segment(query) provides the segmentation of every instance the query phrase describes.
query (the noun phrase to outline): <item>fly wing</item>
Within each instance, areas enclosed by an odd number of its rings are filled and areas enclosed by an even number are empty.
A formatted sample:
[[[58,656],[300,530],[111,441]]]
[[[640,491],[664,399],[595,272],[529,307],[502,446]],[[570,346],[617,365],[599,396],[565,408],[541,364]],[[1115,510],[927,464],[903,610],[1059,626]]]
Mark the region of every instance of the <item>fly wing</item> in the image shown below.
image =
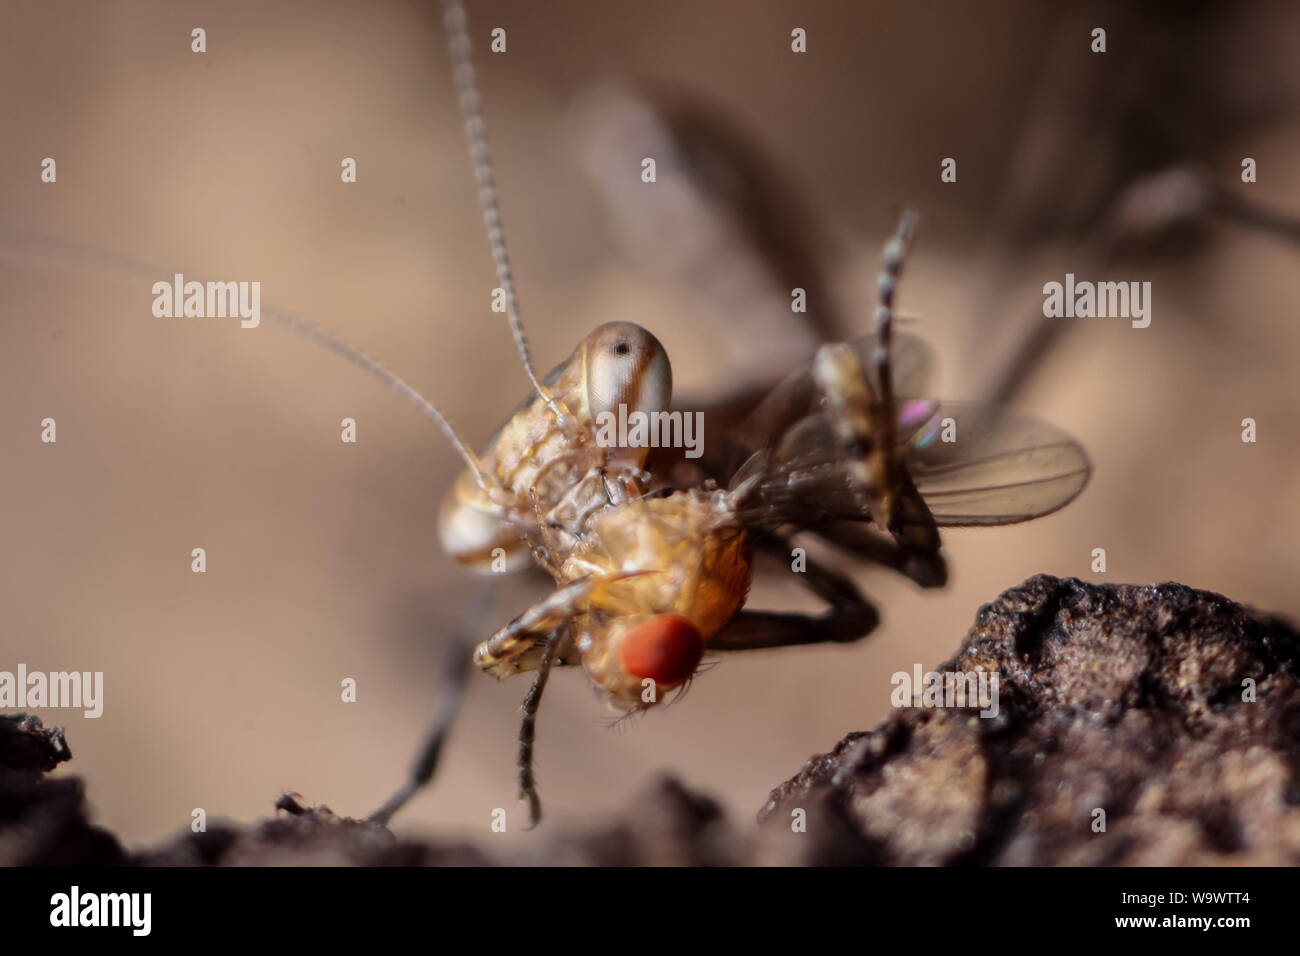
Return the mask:
[[[915,489],[901,488],[903,533],[912,528],[918,535],[927,527],[1013,524],[1044,515],[1062,507],[1081,492],[1091,472],[1084,448],[1057,427],[1000,407],[909,399],[900,403],[897,433],[900,457]],[[828,413],[820,410],[799,420],[777,441],[753,453],[737,471],[730,484],[740,516],[748,523],[769,527],[784,525],[806,526],[827,518],[872,520],[868,504],[872,494],[852,480],[847,458]]]
[[[1052,424],[1000,407],[965,403],[944,403],[910,439],[905,462],[916,486],[940,526],[1004,525],[1028,520],[1053,512],[1074,499],[1088,482],[1092,468],[1082,445]],[[944,442],[945,429],[953,440]]]

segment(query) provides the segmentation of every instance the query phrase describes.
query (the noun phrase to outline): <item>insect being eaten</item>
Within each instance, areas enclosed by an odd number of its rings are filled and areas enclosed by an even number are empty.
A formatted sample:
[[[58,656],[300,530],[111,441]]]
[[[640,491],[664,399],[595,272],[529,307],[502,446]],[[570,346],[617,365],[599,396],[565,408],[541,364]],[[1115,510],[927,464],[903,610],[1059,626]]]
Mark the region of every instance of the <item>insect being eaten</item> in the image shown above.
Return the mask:
[[[860,640],[878,625],[879,614],[848,576],[805,553],[792,563],[793,535],[811,536],[852,557],[893,569],[925,588],[946,583],[939,527],[1011,524],[1050,513],[1072,500],[1089,480],[1090,464],[1081,446],[1051,425],[993,406],[940,402],[924,397],[931,353],[917,337],[895,333],[894,296],[916,221],[906,210],[884,251],[873,334],[845,342],[829,342],[834,324],[812,322],[786,339],[789,299],[756,339],[795,372],[784,378],[752,378],[701,405],[712,438],[702,449],[664,447],[609,441],[597,424],[611,415],[652,419],[674,410],[672,372],[665,349],[650,331],[629,322],[607,322],[586,336],[568,359],[543,378],[535,373],[519,316],[478,97],[465,12],[459,0],[443,0],[449,48],[483,215],[511,330],[532,391],[479,454],[460,438],[437,408],[391,371],[319,326],[263,301],[261,316],[313,339],[384,381],[438,425],[467,466],[443,502],[439,523],[442,545],[456,560],[489,580],[501,573],[535,567],[552,576],[556,589],[465,654],[458,641],[432,725],[404,784],[370,818],[383,824],[433,777],[472,665],[498,678],[532,673],[519,736],[518,789],[533,826],[542,814],[533,771],[536,714],[552,668],[581,666],[605,702],[624,715],[647,711],[690,684],[706,654]],[[745,607],[757,555],[775,554],[827,608],[820,616]],[[24,241],[22,251],[155,279],[178,272],[71,243]],[[792,286],[816,286],[809,262],[796,255],[774,284],[781,299]],[[699,228],[688,256],[725,258],[724,229]],[[679,201],[687,174],[668,161],[696,150],[661,148],[660,184],[675,178]],[[739,198],[735,217],[743,220],[753,188],[740,173],[720,192]],[[622,124],[616,140],[656,134],[647,112]],[[639,179],[639,165],[614,162],[604,174]],[[716,172],[726,165],[705,154],[699,167]],[[692,129],[707,138],[719,131],[697,122]]]
[[[925,587],[946,581],[938,526],[1008,524],[1053,512],[1078,495],[1091,471],[1082,447],[1054,427],[992,407],[947,404],[920,398],[929,352],[916,338],[893,334],[895,290],[915,223],[909,210],[885,248],[874,334],[851,342],[822,345],[810,365],[777,386],[730,439],[684,482],[670,452],[597,441],[596,421],[619,410],[652,416],[670,411],[673,379],[667,354],[652,333],[630,322],[611,322],[596,329],[548,377],[537,378],[522,331],[500,222],[463,7],[444,3],[452,59],[484,216],[511,327],[534,392],[478,456],[455,440],[468,466],[444,502],[440,523],[443,546],[463,564],[485,573],[536,565],[554,577],[556,590],[477,646],[472,662],[497,679],[531,671],[535,676],[524,702],[518,766],[519,798],[528,803],[530,826],[541,818],[532,764],[537,708],[552,668],[580,664],[611,708],[629,713],[649,709],[690,682],[707,651],[716,652],[859,640],[875,628],[879,615],[848,577],[808,559],[798,579],[829,606],[822,616],[745,609],[755,548],[790,556],[790,535],[809,531],[856,555],[895,568]],[[431,777],[460,692],[452,689],[407,784],[371,818],[384,823]]]

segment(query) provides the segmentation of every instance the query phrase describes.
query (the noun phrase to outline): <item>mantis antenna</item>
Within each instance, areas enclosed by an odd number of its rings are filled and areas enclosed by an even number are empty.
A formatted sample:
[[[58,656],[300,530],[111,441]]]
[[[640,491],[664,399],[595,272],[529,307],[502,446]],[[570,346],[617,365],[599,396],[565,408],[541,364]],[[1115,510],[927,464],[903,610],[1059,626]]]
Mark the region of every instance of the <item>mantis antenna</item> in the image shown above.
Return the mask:
[[[479,486],[487,490],[493,483],[474,453],[462,440],[443,413],[408,383],[373,358],[322,327],[290,311],[272,303],[264,303],[261,309],[262,316],[314,341],[360,367],[390,387],[438,426],[473,473]],[[0,230],[0,258],[15,260],[29,259],[44,265],[66,265],[73,268],[154,279],[178,271],[83,242],[30,234],[19,236]]]
[[[499,282],[505,296],[509,325],[528,378],[535,391],[544,400],[562,428],[566,426],[569,416],[536,376],[518,309],[512,273],[503,232],[490,153],[478,93],[465,11],[461,0],[443,0],[444,20],[455,84],[473,166],[478,198]]]

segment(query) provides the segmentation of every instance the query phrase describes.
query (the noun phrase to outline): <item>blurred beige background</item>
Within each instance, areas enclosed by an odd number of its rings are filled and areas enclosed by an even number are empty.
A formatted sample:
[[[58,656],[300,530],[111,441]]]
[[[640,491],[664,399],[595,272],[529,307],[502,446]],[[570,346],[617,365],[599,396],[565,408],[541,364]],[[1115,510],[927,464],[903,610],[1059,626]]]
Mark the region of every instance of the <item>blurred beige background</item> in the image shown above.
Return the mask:
[[[0,258],[0,669],[104,670],[105,716],[47,710],[46,722],[63,724],[100,821],[139,842],[188,827],[192,808],[245,820],[264,814],[285,787],[349,815],[370,812],[400,780],[429,719],[445,635],[470,588],[436,543],[435,511],[458,461],[428,423],[356,368],[267,324],[152,318],[149,283]],[[1045,4],[520,3],[471,4],[484,104],[520,299],[539,366],[550,367],[593,325],[619,317],[647,324],[668,347],[681,391],[721,376],[687,295],[648,276],[614,246],[599,198],[575,161],[566,116],[574,97],[606,81],[649,80],[714,102],[786,170],[831,238],[834,290],[868,330],[879,247],[904,199],[922,212],[921,232],[899,299],[939,354],[938,395],[977,396],[995,355],[1040,321],[1041,283],[1080,269],[1079,238],[1126,176],[1188,161],[1263,204],[1300,214],[1297,11],[1246,3],[1223,15],[1189,4],[1138,22],[1103,4],[1066,23]],[[437,11],[431,3],[6,3],[0,28],[0,205],[9,253],[35,248],[24,236],[57,234],[214,278],[261,280],[264,297],[316,320],[382,360],[444,407],[472,443],[481,444],[527,389],[503,321],[485,309],[495,278],[481,229]],[[613,732],[581,672],[557,672],[540,715],[538,762],[548,827],[575,824],[606,811],[665,768],[724,801],[742,822],[810,755],[886,715],[890,673],[940,662],[954,651],[980,604],[1037,571],[1114,582],[1182,581],[1275,611],[1299,615],[1298,247],[1230,225],[1201,229],[1190,246],[1116,266],[1107,277],[1153,281],[1153,325],[1139,332],[1121,320],[1079,320],[1018,403],[1074,433],[1091,452],[1096,474],[1079,502],[1027,526],[947,534],[952,586],[929,594],[878,569],[857,574],[886,619],[861,645],[730,657],[701,678],[686,701]],[[397,828],[514,841],[488,832],[492,807],[513,808],[516,712],[527,685],[476,676],[437,782],[397,819]],[[1062,88],[1056,42],[1111,24],[1106,58],[1081,59]],[[523,581],[508,586],[481,629],[485,637],[543,592]],[[785,587],[759,587],[754,606],[815,606]],[[492,26],[508,28],[509,53],[488,58],[483,39]],[[1257,158],[1260,183],[1239,184],[1241,157]],[[359,183],[339,183],[341,157],[358,158]],[[958,183],[939,183],[941,157],[958,157]],[[808,29],[809,53],[789,53],[791,27]],[[342,417],[359,421],[359,444],[339,442]],[[58,159],[58,184],[38,181],[42,157]],[[40,444],[39,422],[57,418],[58,444]],[[1108,574],[1089,572],[1092,548],[1108,549]],[[1239,422],[1257,418],[1259,443],[1242,445]],[[190,550],[207,548],[208,573],[190,573]],[[340,703],[342,678],[357,678],[359,702]],[[207,54],[190,53],[192,27],[207,29]],[[1025,134],[1032,116],[1052,118],[1047,136]]]

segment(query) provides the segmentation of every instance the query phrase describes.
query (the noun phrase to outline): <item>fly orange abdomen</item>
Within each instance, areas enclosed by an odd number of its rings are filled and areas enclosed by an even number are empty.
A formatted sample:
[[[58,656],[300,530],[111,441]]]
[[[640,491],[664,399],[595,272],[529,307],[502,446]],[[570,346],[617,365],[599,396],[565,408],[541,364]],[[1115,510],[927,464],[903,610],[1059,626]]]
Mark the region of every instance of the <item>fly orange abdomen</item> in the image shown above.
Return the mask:
[[[670,686],[681,682],[693,674],[703,655],[703,640],[699,629],[687,618],[678,614],[655,615],[632,628],[623,639],[620,656],[622,664],[628,672],[641,679],[650,679],[661,685]]]

